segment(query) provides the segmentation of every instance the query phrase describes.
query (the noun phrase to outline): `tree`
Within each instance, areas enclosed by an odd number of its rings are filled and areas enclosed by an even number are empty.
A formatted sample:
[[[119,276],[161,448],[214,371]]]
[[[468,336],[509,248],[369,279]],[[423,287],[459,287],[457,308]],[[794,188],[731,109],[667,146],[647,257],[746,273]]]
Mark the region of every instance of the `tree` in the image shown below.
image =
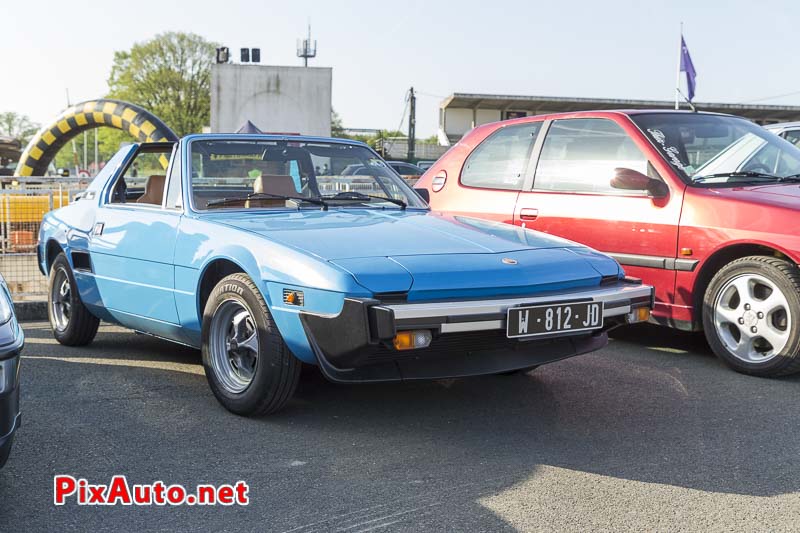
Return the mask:
[[[210,68],[215,56],[216,44],[208,41],[197,34],[171,32],[158,35],[149,41],[135,44],[129,51],[116,51],[109,81],[109,97],[132,102],[154,113],[180,136],[199,132],[210,123]]]
[[[78,166],[86,169],[91,168],[94,161],[94,136],[96,131],[98,139],[98,162],[101,166],[115,154],[123,143],[137,142],[134,138],[124,131],[108,127],[100,127],[95,130],[88,130],[86,137],[88,161],[83,161],[84,149],[84,134],[79,134],[74,138],[75,148],[78,155]],[[72,141],[69,141],[56,155],[54,162],[55,168],[68,168],[74,170],[75,164]]]
[[[18,114],[14,112],[2,112],[0,115],[0,135],[9,136],[21,140],[23,149],[39,128],[39,125],[31,121],[27,116]]]
[[[341,117],[336,111],[332,109],[331,112],[331,135],[334,137],[344,137],[345,133]]]

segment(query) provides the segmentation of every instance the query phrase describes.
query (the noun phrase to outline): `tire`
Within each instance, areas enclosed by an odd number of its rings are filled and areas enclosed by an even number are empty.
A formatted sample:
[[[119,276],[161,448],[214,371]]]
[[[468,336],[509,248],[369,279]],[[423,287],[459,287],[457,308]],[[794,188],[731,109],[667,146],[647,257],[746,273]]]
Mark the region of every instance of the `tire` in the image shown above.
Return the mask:
[[[53,334],[57,341],[63,345],[70,346],[83,346],[91,343],[96,335],[99,326],[100,320],[89,312],[81,301],[79,293],[75,288],[77,287],[73,273],[64,253],[62,252],[56,257],[51,266],[48,284],[48,316]]]
[[[0,470],[4,467],[9,457],[13,441],[13,435],[0,449]]]
[[[257,416],[275,412],[282,408],[292,396],[298,384],[302,364],[289,350],[275,324],[260,291],[247,275],[238,273],[223,278],[211,292],[204,309],[202,325],[202,354],[205,373],[210,387],[215,396],[224,407],[235,414],[246,416]]]
[[[800,371],[800,270],[795,264],[779,258],[764,256],[749,256],[732,261],[723,267],[711,280],[704,295],[703,304],[703,325],[706,338],[715,354],[737,372],[764,377],[773,377],[791,374]]]

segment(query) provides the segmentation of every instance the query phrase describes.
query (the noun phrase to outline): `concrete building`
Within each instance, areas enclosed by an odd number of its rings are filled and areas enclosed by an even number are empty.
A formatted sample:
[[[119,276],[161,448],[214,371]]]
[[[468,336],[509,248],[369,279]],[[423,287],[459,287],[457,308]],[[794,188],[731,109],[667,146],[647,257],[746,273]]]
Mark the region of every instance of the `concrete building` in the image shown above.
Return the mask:
[[[248,119],[264,132],[298,133],[310,135],[329,136],[331,132],[332,69],[316,67],[268,66],[248,64],[213,64],[211,74],[211,132],[236,132]]]
[[[473,127],[490,122],[541,114],[587,110],[633,109],[674,109],[674,102],[669,101],[529,96],[478,94],[454,93],[440,103],[439,124],[439,133],[440,141],[455,142]],[[756,105],[752,104],[696,103],[697,110],[724,113],[742,116],[762,125],[783,122],[800,121],[800,106]]]

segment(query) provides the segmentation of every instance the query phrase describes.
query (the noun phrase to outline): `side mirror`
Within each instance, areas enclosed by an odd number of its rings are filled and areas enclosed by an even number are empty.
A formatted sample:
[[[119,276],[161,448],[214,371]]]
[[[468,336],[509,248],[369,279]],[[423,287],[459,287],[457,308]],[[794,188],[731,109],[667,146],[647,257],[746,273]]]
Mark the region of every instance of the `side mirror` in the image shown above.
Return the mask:
[[[414,190],[426,203],[430,203],[430,194],[428,190],[429,189],[421,188],[414,188]]]
[[[624,190],[643,191],[647,191],[648,195],[654,198],[663,198],[668,196],[668,189],[666,185],[663,181],[652,178],[632,169],[624,168],[615,168],[615,176],[611,179],[610,184],[613,188]]]

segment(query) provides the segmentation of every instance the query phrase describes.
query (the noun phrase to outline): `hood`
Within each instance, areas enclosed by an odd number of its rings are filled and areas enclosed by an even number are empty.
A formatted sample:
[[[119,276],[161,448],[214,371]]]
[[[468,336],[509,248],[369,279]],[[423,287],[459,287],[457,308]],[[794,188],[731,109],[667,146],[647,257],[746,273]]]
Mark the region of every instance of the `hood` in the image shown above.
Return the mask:
[[[336,265],[352,274],[358,283],[374,293],[407,292],[409,300],[456,297],[525,294],[598,285],[603,277],[620,277],[621,269],[613,259],[570,241],[515,226],[465,217],[451,217],[421,211],[371,210],[302,211],[289,213],[226,213],[219,222],[262,235],[269,239],[304,251]]]
[[[215,221],[259,234],[269,239],[309,253],[325,260],[394,256],[496,253],[543,248],[560,248],[580,245],[567,240],[509,225],[464,217],[450,217],[423,211],[412,211],[364,209],[326,211],[306,210],[289,213],[252,213],[240,212],[216,213],[207,217]]]
[[[766,205],[782,207],[796,210],[800,209],[800,184],[794,183],[774,183],[772,184],[754,185],[748,186],[725,188],[709,188],[707,191],[717,196],[739,201],[746,201]]]

